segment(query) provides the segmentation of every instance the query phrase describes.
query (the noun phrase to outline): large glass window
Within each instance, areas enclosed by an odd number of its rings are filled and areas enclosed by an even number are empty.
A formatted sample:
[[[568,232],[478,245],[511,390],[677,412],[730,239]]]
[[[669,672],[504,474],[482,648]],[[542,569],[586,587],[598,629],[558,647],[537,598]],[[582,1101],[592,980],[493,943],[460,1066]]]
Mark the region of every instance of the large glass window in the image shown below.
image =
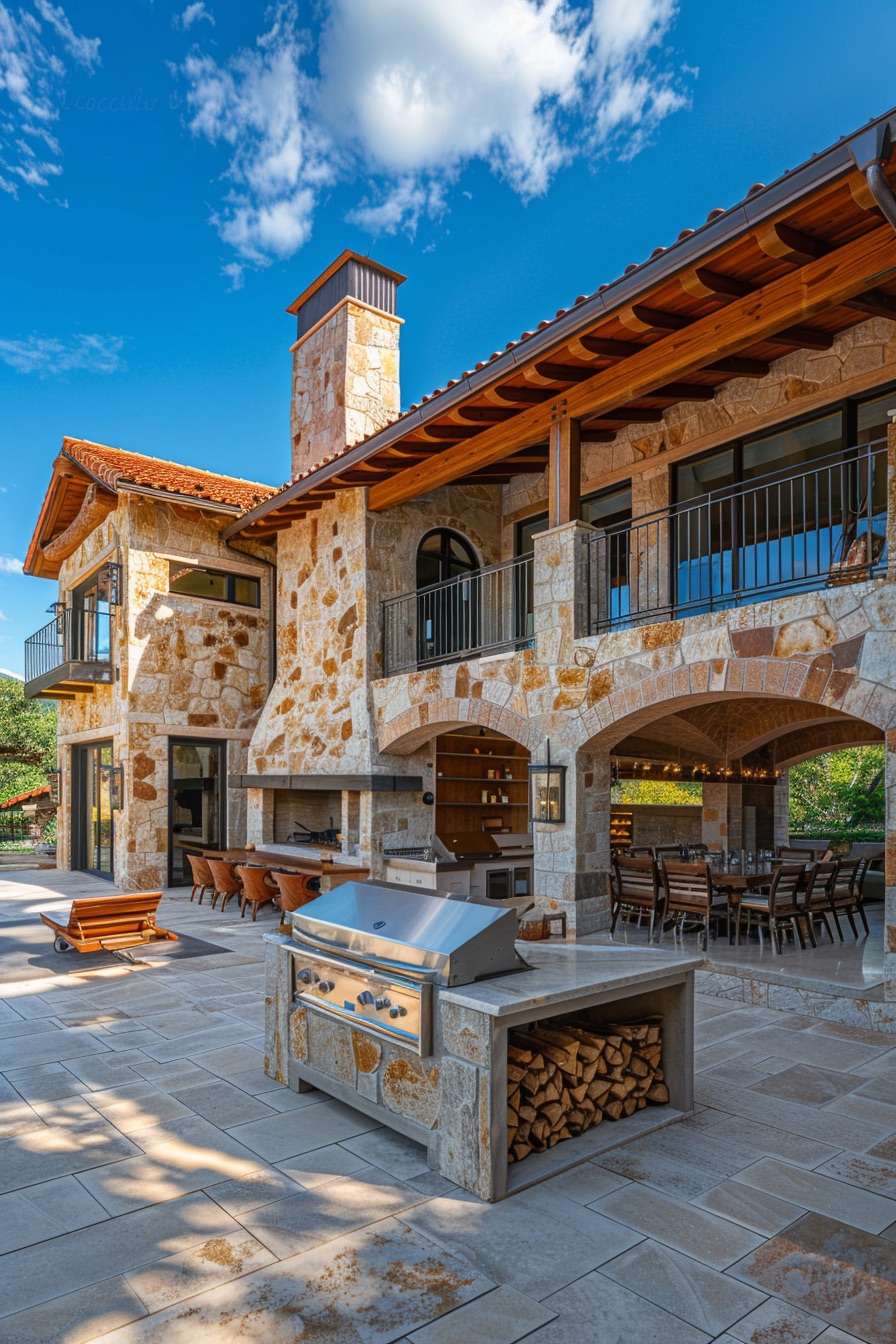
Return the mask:
[[[73,812],[72,859],[73,868],[109,878],[113,877],[113,849],[114,827],[110,791],[110,773],[113,763],[111,742],[104,742],[73,748],[72,763]]]
[[[178,594],[212,599],[221,602],[258,607],[260,603],[260,582],[257,578],[192,566],[178,562],[169,562],[169,591]]]
[[[449,529],[438,529],[426,535],[419,544],[416,561],[417,599],[417,653],[419,662],[445,659],[477,646],[480,611],[478,573],[479,565],[471,544],[459,534]]]
[[[169,747],[169,885],[183,885],[192,881],[186,851],[199,853],[205,849],[224,849],[224,810],[225,742],[170,739]]]

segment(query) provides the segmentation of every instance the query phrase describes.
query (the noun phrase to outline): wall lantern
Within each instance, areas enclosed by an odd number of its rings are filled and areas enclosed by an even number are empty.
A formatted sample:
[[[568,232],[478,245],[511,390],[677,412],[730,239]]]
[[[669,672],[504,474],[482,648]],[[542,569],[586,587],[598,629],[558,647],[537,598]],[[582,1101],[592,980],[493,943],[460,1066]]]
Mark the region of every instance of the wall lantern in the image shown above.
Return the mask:
[[[58,768],[47,769],[45,773],[48,784],[50,788],[50,800],[54,806],[59,806],[61,799],[61,770]]]
[[[111,607],[121,605],[121,579],[122,569],[121,565],[115,562],[107,562],[99,571],[97,576],[99,583],[105,587],[105,599]]]
[[[123,791],[123,770],[122,766],[100,765],[100,773],[109,790],[109,806],[111,811],[116,811],[122,809]]]
[[[563,823],[566,818],[565,782],[566,766],[552,764],[550,758],[550,743],[548,739],[546,751],[546,764],[529,764],[529,810],[531,823]]]

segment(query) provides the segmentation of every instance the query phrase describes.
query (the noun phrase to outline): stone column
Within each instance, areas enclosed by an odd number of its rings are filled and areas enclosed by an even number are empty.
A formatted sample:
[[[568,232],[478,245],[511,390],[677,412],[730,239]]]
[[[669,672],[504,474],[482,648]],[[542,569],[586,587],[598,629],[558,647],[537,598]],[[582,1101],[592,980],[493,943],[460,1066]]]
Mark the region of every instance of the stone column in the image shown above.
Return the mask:
[[[702,841],[712,849],[740,849],[743,843],[742,824],[742,786],[723,783],[703,783]]]
[[[596,532],[589,524],[575,521],[541,533],[534,538],[533,593],[536,660],[546,666],[572,662],[575,640],[578,634],[586,634],[587,616],[585,577],[588,558],[584,539]]]
[[[422,803],[422,793],[363,791],[358,794],[357,842],[359,862],[369,867],[371,879],[382,879],[385,875],[384,848],[403,847],[426,847],[432,844],[435,821],[435,808]],[[432,789],[432,781],[424,776],[424,791]]]
[[[885,776],[886,798],[885,900],[884,959],[884,996],[887,1001],[896,1001],[896,728],[889,728],[886,735],[886,771]],[[893,443],[893,430],[890,434],[891,452]]]
[[[255,788],[246,790],[246,839],[257,846],[272,843],[274,839],[274,808],[275,790]]]
[[[609,926],[608,878],[610,863],[610,753],[593,753],[582,750],[568,765],[566,780],[566,822],[558,825],[533,824],[534,862],[534,894],[538,908],[564,912],[567,917],[567,936],[570,941]],[[552,763],[564,764],[561,754],[552,748]]]
[[[669,530],[664,517],[642,524],[632,535],[630,558],[630,602],[632,615],[663,608],[670,598],[669,551]],[[671,498],[668,466],[664,465],[632,478],[632,519],[642,518],[668,508]]]
[[[888,445],[887,462],[887,496],[888,504],[886,530],[887,542],[888,572],[887,576],[892,582],[896,577],[896,422],[890,424],[887,436]]]
[[[783,770],[774,789],[774,847],[787,846],[789,842],[790,819],[789,814],[790,797],[789,776],[789,770]]]

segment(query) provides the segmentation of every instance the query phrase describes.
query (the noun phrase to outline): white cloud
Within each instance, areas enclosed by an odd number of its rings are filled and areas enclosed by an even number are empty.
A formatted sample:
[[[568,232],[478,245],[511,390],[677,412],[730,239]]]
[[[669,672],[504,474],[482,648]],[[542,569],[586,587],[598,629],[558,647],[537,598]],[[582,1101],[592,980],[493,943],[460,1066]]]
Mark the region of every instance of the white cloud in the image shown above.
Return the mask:
[[[0,574],[19,574],[23,572],[23,561],[10,555],[4,554],[0,554]]]
[[[524,199],[545,193],[558,170],[575,157],[636,154],[659,121],[685,104],[680,72],[672,70],[663,46],[679,8],[676,0],[451,0],[329,0],[317,43],[299,35],[296,0],[283,0],[267,14],[267,27],[254,46],[221,58],[195,48],[177,69],[186,82],[190,129],[226,154],[223,197],[210,218],[238,257],[224,268],[233,287],[241,285],[243,268],[293,254],[308,238],[321,192],[340,181],[358,184],[360,199],[347,218],[373,233],[415,230],[421,217],[438,218],[447,210],[448,191],[469,164],[482,160]]]
[[[76,34],[63,8],[42,0],[33,0],[35,13],[21,8],[15,13],[0,1],[0,188],[16,198],[22,185],[41,189],[61,174],[61,146],[53,131],[63,101],[68,70],[66,59],[70,59],[91,74],[100,61],[100,40]]]
[[[173,17],[172,22],[174,26],[186,31],[199,21],[207,21],[212,27],[216,26],[214,16],[208,11],[202,0],[196,0],[198,2],[189,4],[182,13]]]
[[[93,334],[76,334],[66,340],[33,334],[20,340],[0,339],[0,360],[21,373],[37,373],[41,376],[77,371],[100,373],[113,373],[124,367],[122,352],[124,341],[122,337]]]

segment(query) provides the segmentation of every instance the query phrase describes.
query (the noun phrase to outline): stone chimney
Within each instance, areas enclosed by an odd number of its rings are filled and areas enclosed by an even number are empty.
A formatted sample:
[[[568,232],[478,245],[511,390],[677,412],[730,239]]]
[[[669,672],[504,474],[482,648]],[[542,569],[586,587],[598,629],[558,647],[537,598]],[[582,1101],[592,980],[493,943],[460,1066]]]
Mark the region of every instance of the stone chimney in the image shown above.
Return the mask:
[[[355,444],[394,419],[400,411],[398,338],[401,321],[396,315],[396,292],[405,277],[351,251],[345,251],[286,310],[297,316],[297,339],[291,350],[293,357],[291,420],[293,480],[327,457]]]

